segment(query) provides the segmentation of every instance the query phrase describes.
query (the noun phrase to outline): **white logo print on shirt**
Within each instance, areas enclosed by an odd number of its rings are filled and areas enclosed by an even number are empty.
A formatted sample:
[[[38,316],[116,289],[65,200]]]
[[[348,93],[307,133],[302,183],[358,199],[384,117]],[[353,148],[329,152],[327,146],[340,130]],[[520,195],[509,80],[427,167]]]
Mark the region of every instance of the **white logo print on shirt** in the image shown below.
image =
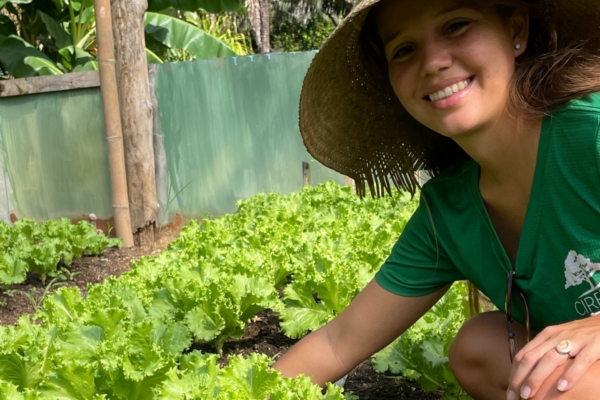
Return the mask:
[[[565,289],[585,283],[590,284],[590,289],[578,297],[581,299],[575,303],[575,307],[578,313],[583,316],[600,310],[600,276],[600,263],[594,263],[589,259],[584,256],[579,254],[575,251],[571,250],[568,254],[565,260],[565,276],[566,280]]]

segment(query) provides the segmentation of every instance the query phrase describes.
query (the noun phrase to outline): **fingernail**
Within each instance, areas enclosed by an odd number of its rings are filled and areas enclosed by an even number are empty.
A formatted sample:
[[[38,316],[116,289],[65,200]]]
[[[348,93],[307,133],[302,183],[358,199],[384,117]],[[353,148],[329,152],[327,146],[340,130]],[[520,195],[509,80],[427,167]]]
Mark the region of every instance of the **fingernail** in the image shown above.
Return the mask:
[[[507,392],[507,400],[515,400],[515,393],[511,390],[509,389]]]
[[[567,388],[568,384],[568,382],[567,381],[563,379],[564,380],[560,380],[558,383],[557,389],[562,392],[563,391]]]
[[[523,399],[528,399],[531,393],[531,388],[527,386],[526,386],[521,389],[520,397]]]

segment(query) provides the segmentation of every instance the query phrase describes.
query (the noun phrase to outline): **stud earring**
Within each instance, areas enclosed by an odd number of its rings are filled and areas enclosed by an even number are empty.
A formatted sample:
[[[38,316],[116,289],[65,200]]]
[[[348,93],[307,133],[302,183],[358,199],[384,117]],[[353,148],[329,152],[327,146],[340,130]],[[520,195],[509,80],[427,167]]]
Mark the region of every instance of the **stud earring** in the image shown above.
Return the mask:
[[[519,50],[521,48],[521,44],[517,44],[519,43],[515,44],[515,49]]]

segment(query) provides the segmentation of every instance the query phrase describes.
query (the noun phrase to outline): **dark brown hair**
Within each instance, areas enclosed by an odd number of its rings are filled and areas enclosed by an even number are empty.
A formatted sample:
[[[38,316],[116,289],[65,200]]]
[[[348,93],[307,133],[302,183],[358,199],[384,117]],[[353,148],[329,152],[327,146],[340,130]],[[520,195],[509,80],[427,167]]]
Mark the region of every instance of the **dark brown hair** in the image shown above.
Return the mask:
[[[517,59],[515,72],[513,79],[508,107],[511,112],[529,118],[549,115],[567,101],[579,98],[600,91],[600,50],[590,46],[583,40],[575,41],[558,35],[556,27],[552,20],[552,11],[534,6],[531,1],[517,0],[486,0],[486,5],[495,7],[503,17],[509,17],[518,9],[526,9],[530,16],[530,28],[527,50]]]

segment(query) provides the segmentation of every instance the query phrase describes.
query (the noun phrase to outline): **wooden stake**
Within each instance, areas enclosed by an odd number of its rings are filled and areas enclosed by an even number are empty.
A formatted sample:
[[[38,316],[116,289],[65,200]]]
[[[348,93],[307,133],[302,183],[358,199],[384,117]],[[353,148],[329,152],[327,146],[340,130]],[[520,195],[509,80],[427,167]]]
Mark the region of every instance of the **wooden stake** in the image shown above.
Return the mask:
[[[307,162],[302,162],[303,176],[303,186],[310,186],[311,177],[310,168],[310,164]]]

